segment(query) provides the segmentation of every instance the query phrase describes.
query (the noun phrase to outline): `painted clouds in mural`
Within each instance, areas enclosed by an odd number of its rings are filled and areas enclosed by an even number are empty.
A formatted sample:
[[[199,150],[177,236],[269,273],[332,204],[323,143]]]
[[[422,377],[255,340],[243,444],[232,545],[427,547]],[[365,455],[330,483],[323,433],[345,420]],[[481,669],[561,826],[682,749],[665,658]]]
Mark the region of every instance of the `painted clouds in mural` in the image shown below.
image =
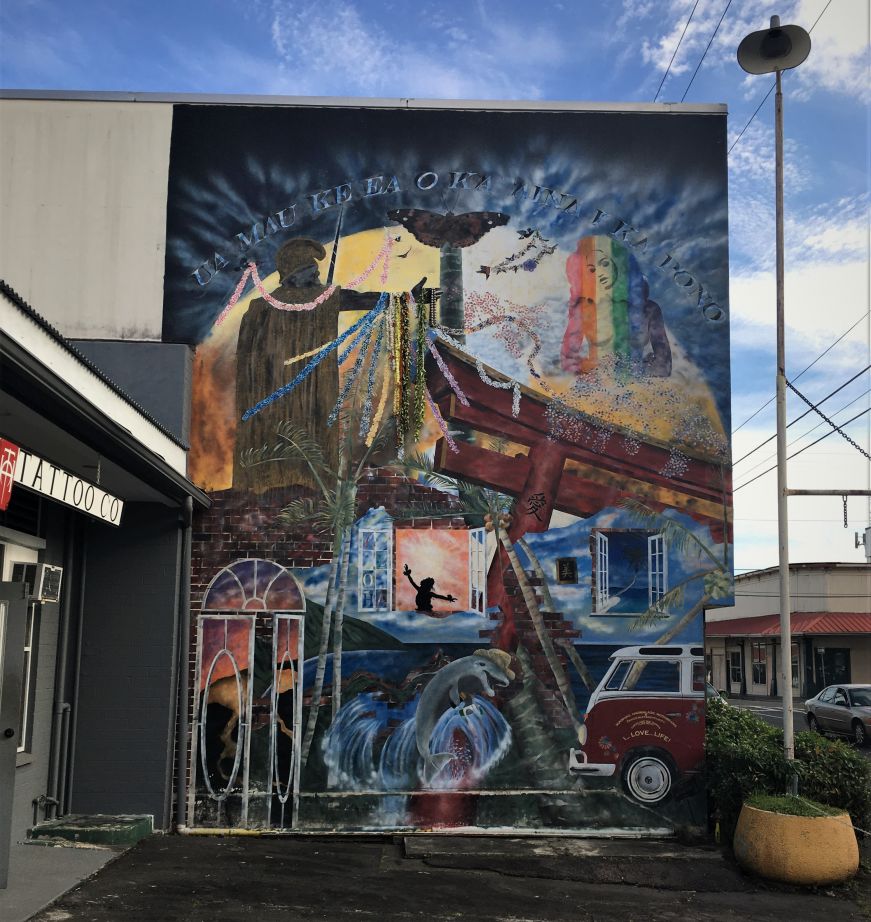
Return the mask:
[[[221,599],[241,559],[277,567],[298,587],[305,660],[289,685],[278,632],[288,627],[277,606],[253,605],[248,614],[202,610],[198,654],[202,676],[221,663],[197,695],[191,800],[193,824],[350,829],[513,826],[529,828],[657,827],[698,823],[704,716],[703,607],[731,593],[725,117],[721,114],[178,106],[175,111],[171,155],[164,337],[196,346],[190,471],[214,500],[196,531],[194,592]],[[250,619],[244,657],[220,647],[221,632],[241,617]],[[261,704],[252,699],[249,663],[259,664]],[[292,770],[295,809],[283,810]]]

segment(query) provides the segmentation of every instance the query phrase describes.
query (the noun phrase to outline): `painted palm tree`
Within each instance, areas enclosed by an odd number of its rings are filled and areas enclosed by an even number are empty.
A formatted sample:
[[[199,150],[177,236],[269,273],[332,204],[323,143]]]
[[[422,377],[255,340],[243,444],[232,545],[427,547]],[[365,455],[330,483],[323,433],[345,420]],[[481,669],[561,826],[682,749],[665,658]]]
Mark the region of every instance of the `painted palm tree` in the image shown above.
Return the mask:
[[[645,561],[645,555],[641,548],[626,548],[625,555],[627,561],[632,568],[633,575],[631,580],[627,586],[613,594],[617,597],[620,597],[630,590],[634,586],[637,581]]]
[[[581,731],[579,712],[568,677],[556,652],[553,640],[545,622],[533,589],[508,532],[514,499],[506,494],[435,471],[432,461],[424,454],[416,454],[401,463],[401,467],[408,473],[420,475],[428,485],[440,489],[455,490],[462,501],[462,512],[468,516],[481,516],[486,529],[495,533],[499,544],[504,550],[511,565],[538,639],[563,700],[565,707],[576,733]],[[546,587],[546,579],[542,579],[542,585]],[[425,509],[417,514],[427,514]]]
[[[315,533],[332,535],[331,557],[313,690],[301,751],[302,765],[306,764],[317,725],[332,631],[333,637],[333,656],[332,711],[334,716],[341,705],[341,663],[344,604],[350,557],[350,532],[356,516],[357,486],[367,467],[392,444],[392,421],[385,422],[369,445],[355,459],[354,448],[360,444],[353,437],[352,427],[347,416],[340,415],[338,424],[341,434],[337,467],[331,467],[320,444],[305,427],[286,420],[279,425],[274,444],[246,452],[241,459],[242,466],[287,462],[306,465],[317,488],[317,495],[295,499],[281,510],[277,520],[291,528],[310,527]]]
[[[530,566],[537,579],[541,592],[544,611],[555,612],[556,610],[550,590],[547,576],[539,559],[524,537],[519,537],[516,543],[526,556]],[[590,691],[594,689],[596,684],[588,668],[570,639],[563,639],[556,642],[561,646],[578,673],[586,688]]]
[[[726,597],[731,593],[732,587],[728,559],[728,543],[724,541],[722,559],[691,530],[681,523],[666,517],[637,500],[627,499],[620,504],[643,526],[662,534],[667,547],[685,555],[695,555],[699,561],[699,569],[682,580],[657,599],[631,625],[632,630],[648,627],[657,623],[671,621],[670,611],[683,605],[687,587],[701,581],[703,593],[699,600],[682,616],[668,626],[664,633],[652,643],[659,645],[668,644],[693,621],[709,602]],[[626,687],[632,687],[644,669],[637,664],[627,679]]]

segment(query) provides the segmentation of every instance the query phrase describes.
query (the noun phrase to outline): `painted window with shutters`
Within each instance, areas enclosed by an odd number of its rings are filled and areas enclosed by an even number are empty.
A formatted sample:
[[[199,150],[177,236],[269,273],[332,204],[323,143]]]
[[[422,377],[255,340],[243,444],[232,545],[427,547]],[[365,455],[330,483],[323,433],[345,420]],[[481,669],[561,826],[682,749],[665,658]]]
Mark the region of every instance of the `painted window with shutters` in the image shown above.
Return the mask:
[[[669,586],[667,546],[663,533],[640,529],[610,529],[595,529],[589,546],[594,568],[594,609],[596,613],[619,615],[642,613],[658,604],[667,593]]]
[[[392,530],[387,528],[372,529],[360,528],[358,535],[358,590],[359,610],[363,612],[386,612],[392,608]]]
[[[657,604],[667,591],[667,559],[665,551],[665,540],[661,533],[648,537],[648,600],[651,607]]]
[[[476,528],[469,531],[469,565],[470,609],[483,615],[486,609],[486,583],[487,579],[486,562],[486,532],[484,528]]]

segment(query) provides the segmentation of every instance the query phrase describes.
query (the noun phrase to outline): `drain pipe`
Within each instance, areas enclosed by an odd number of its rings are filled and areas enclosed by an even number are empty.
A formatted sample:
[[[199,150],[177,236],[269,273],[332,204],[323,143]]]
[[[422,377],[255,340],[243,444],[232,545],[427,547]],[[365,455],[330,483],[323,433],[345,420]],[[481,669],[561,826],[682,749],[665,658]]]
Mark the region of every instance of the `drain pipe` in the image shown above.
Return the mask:
[[[76,618],[76,633],[74,663],[74,674],[72,700],[75,704],[69,722],[69,742],[67,748],[68,753],[74,754],[77,746],[78,706],[80,695],[81,671],[85,609],[88,538],[88,523],[83,521],[82,525],[79,560],[79,571],[80,571]],[[65,810],[72,805],[74,789],[75,763],[74,758],[67,766],[64,784],[64,793],[62,799]]]
[[[179,627],[177,668],[178,672],[177,729],[176,752],[177,767],[176,778],[176,826],[180,830],[185,828],[187,789],[187,744],[189,733],[189,705],[190,687],[189,674],[190,622],[191,553],[193,500],[187,495],[182,510],[182,549],[178,604],[179,613],[178,620]]]
[[[65,700],[70,628],[70,616],[72,605],[71,579],[73,571],[75,524],[74,513],[70,512],[67,516],[64,555],[64,572],[67,576],[66,583],[67,591],[64,592],[60,612],[59,639],[54,687],[54,703],[51,728],[51,751],[45,806],[45,818],[50,820],[53,807],[55,819],[58,815],[59,791],[61,783],[61,763],[64,734],[63,730],[70,705]],[[66,757],[63,762],[66,768]]]
[[[56,817],[66,815],[67,810],[66,786],[65,781],[67,777],[69,757],[70,721],[71,705],[66,702],[63,706],[61,725],[61,757],[58,778],[58,794],[59,802],[56,806]]]

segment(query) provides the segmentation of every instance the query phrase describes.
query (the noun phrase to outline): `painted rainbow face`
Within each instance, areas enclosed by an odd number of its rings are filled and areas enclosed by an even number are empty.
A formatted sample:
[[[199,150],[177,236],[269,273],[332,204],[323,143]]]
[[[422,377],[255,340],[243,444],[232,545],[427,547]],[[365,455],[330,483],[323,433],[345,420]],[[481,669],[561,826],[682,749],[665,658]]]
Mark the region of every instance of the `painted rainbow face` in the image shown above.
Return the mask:
[[[590,274],[595,275],[599,286],[606,291],[610,291],[619,278],[619,270],[609,254],[602,249],[596,248],[594,252],[595,260],[588,260],[586,263],[586,269]]]

